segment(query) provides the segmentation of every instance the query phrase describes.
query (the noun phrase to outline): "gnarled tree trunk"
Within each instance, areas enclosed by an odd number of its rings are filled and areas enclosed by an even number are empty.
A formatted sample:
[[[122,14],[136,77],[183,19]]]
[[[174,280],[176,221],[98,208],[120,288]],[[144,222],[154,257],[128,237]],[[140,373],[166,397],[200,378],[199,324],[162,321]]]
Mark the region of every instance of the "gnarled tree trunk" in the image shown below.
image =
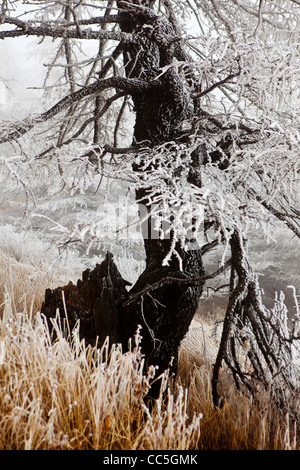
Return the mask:
[[[146,269],[128,293],[125,284],[112,260],[112,256],[108,254],[104,262],[92,271],[84,273],[83,278],[76,286],[65,288],[66,306],[72,325],[78,317],[81,323],[81,335],[92,342],[99,338],[100,344],[108,335],[112,342],[121,342],[125,349],[129,339],[140,324],[142,339],[141,347],[146,359],[145,367],[152,365],[158,366],[157,374],[169,368],[176,374],[179,345],[187,332],[197,307],[203,285],[190,285],[176,282],[176,278],[200,277],[204,274],[201,251],[196,249],[185,251],[177,242],[176,251],[182,263],[180,268],[178,257],[172,256],[168,264],[163,266],[163,260],[170,250],[173,237],[162,240],[157,237],[151,237],[151,206],[147,206],[149,213],[144,241],[146,260]],[[118,6],[124,12],[120,26],[123,32],[135,33],[135,37],[139,38],[138,44],[123,44],[123,51],[127,78],[139,78],[148,82],[155,81],[155,86],[140,91],[132,92],[136,115],[136,121],[134,131],[134,144],[147,141],[147,147],[179,139],[182,132],[182,125],[188,114],[188,99],[185,93],[183,81],[174,68],[169,66],[174,58],[181,59],[185,53],[180,46],[172,23],[152,12],[152,1],[136,2],[132,0],[131,5],[119,0]],[[52,317],[61,297],[61,291],[47,291],[43,312],[48,318]],[[194,184],[199,185],[198,172],[193,172],[193,168],[199,164],[199,156],[196,151],[188,178]],[[72,289],[76,291],[76,296],[81,300],[77,303],[84,307],[76,316],[76,306],[69,300]],[[139,203],[147,205],[147,189],[140,189],[135,193]],[[157,396],[160,382],[156,382],[156,389],[152,388],[152,395]],[[136,163],[133,170],[138,172],[145,171]],[[148,292],[146,287],[154,285],[158,287]],[[164,66],[166,71],[161,75]]]

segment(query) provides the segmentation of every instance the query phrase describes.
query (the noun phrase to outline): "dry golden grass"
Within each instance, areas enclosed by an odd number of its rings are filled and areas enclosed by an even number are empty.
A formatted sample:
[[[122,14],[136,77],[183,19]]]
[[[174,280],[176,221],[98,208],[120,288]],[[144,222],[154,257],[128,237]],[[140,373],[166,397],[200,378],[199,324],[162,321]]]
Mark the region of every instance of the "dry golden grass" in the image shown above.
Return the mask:
[[[0,250],[0,314],[3,309],[4,302],[10,302],[12,308],[15,312],[31,310],[35,313],[40,310],[46,287],[53,288],[59,285],[67,284],[70,280],[74,281],[80,276],[81,272],[73,272],[71,280],[70,273],[63,269],[60,271],[55,267],[47,267],[42,263],[34,263],[29,259],[25,258],[20,262],[10,255]]]
[[[145,406],[144,402],[151,380],[151,370],[148,377],[143,376],[143,362],[138,346],[133,345],[131,353],[123,354],[117,346],[109,356],[106,345],[101,351],[86,346],[79,339],[77,330],[73,331],[72,344],[66,341],[57,325],[58,340],[52,344],[42,316],[37,312],[42,298],[46,276],[42,276],[40,285],[31,283],[30,273],[17,266],[12,269],[6,259],[6,264],[1,266],[2,284],[8,286],[2,293],[2,304],[0,326],[0,449],[52,449],[163,450],[232,449],[237,450],[260,449],[300,449],[287,415],[283,422],[267,396],[262,397],[261,405],[253,403],[250,398],[237,393],[228,374],[223,371],[222,384],[227,399],[222,409],[214,409],[211,398],[211,380],[212,362],[215,351],[209,335],[211,325],[194,324],[181,349],[178,383],[169,387],[167,376],[165,380],[168,399],[159,398],[151,412]],[[27,293],[27,304],[22,300],[23,292]]]

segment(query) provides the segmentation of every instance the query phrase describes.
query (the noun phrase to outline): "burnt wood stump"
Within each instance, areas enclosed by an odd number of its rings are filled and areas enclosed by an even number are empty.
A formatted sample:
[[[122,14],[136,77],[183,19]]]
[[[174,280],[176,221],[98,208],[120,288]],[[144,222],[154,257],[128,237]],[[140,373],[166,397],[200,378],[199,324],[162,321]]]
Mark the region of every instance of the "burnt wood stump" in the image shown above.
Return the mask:
[[[97,264],[93,270],[87,269],[82,274],[82,279],[78,280],[76,285],[71,282],[68,285],[51,290],[47,289],[45,293],[45,299],[41,309],[47,320],[49,328],[54,334],[55,339],[55,332],[53,326],[53,319],[58,315],[61,324],[66,326],[71,332],[79,320],[79,331],[80,339],[85,339],[89,344],[94,345],[97,343],[100,347],[108,336],[110,340],[110,344],[117,343],[126,343],[128,339],[125,335],[127,328],[123,326],[120,304],[125,301],[128,295],[126,288],[128,282],[123,279],[115,264],[111,253],[108,252],[104,260],[101,264]]]

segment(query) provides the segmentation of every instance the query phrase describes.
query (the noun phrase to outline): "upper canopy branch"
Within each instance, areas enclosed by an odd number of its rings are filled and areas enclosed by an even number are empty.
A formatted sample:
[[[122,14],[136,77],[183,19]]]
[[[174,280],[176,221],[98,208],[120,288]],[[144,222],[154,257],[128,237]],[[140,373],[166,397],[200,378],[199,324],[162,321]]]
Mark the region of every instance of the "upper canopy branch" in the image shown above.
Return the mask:
[[[36,23],[40,23],[46,26],[51,27],[56,26],[63,27],[67,28],[68,27],[80,25],[99,24],[115,23],[119,23],[122,17],[119,13],[115,15],[109,15],[97,16],[89,18],[81,19],[76,19],[76,22],[71,22],[60,20],[62,21],[51,21],[35,20],[31,20],[27,22],[23,21],[18,18],[14,18],[9,16],[2,17],[2,23],[12,24],[21,28],[24,28],[24,26],[32,26]]]
[[[5,16],[0,23],[8,25],[8,24],[15,25],[18,29],[2,31],[0,33],[0,39],[23,36],[39,36],[57,38],[92,39],[109,39],[121,42],[136,42],[134,35],[122,32],[112,31],[101,29],[96,31],[89,28],[85,29],[78,29],[78,24],[81,25],[108,22],[110,17],[106,17],[106,21],[102,21],[102,17],[93,18],[89,20],[82,20],[78,22],[74,28],[68,28],[76,23],[56,25],[52,25],[46,22],[42,22],[39,26],[35,26],[32,21],[25,22],[19,19]],[[119,15],[113,15],[113,22],[118,22],[120,19]]]

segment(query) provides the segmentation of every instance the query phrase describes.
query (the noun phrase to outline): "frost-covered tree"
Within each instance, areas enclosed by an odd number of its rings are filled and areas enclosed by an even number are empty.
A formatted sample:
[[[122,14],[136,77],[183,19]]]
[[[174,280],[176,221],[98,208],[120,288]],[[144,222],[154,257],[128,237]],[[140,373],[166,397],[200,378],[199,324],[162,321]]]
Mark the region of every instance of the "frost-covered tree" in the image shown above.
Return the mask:
[[[37,1],[2,1],[0,39],[7,39],[36,37],[36,48],[46,48],[51,54],[43,87],[41,109],[17,121],[7,120],[2,123],[0,139],[2,175],[19,183],[26,197],[25,217],[40,216],[61,233],[61,243],[95,246],[108,234],[115,250],[120,240],[132,247],[139,236],[144,243],[145,269],[129,290],[108,253],[102,265],[85,273],[79,283],[65,291],[67,308],[72,320],[80,319],[83,337],[90,340],[107,336],[125,346],[140,324],[146,366],[155,365],[160,373],[169,367],[176,374],[178,349],[195,313],[205,282],[214,279],[216,289],[223,287],[226,275],[228,300],[220,346],[213,371],[213,392],[215,403],[219,403],[218,383],[220,370],[224,362],[232,372],[238,388],[246,386],[253,395],[260,384],[271,390],[279,405],[289,411],[299,391],[299,339],[300,315],[295,292],[296,316],[292,322],[280,297],[269,310],[264,306],[257,276],[248,258],[248,243],[259,235],[268,238],[272,225],[284,226],[298,239],[300,234],[299,175],[299,38],[300,2],[293,0],[159,0],[102,0],[43,0]],[[49,194],[58,206],[83,201],[87,191],[101,206],[92,216],[62,219],[49,212]],[[204,259],[214,251],[216,269],[207,273]],[[47,292],[44,308],[50,312],[54,293]],[[118,224],[114,222],[109,211],[117,207],[120,196]],[[131,213],[134,199],[139,213],[139,220]]]

